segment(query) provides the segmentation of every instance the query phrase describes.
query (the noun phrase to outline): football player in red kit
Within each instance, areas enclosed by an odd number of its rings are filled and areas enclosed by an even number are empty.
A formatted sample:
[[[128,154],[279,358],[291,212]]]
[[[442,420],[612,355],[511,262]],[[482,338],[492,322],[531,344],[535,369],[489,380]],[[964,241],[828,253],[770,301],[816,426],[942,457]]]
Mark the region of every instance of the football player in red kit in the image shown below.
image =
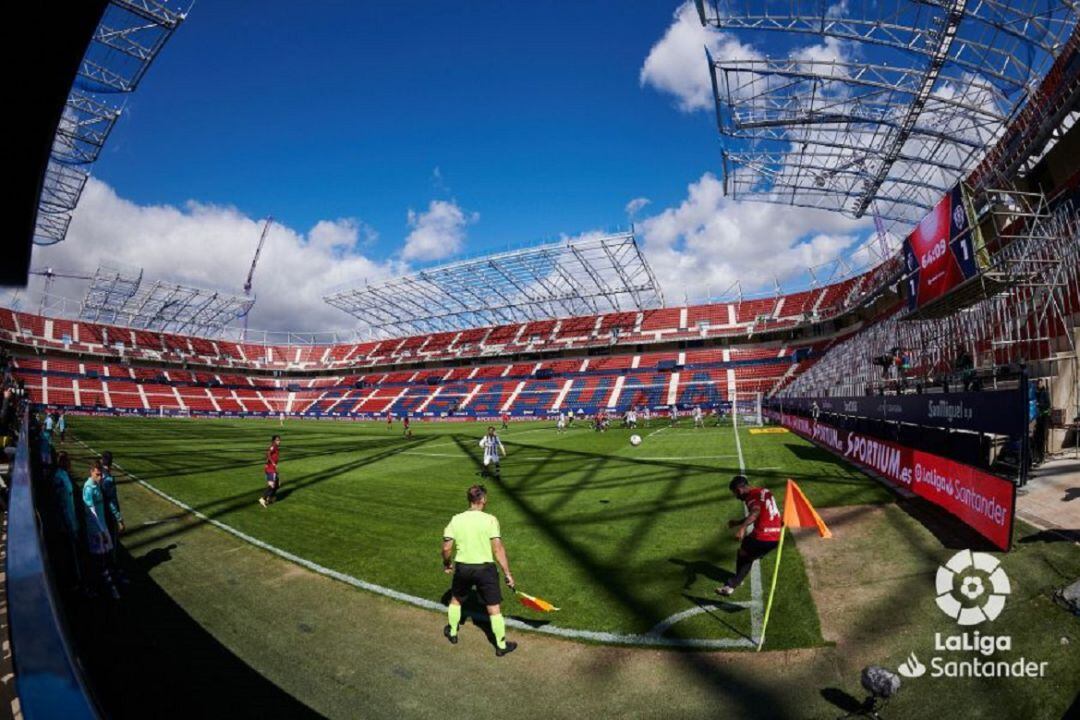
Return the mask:
[[[742,475],[736,475],[729,484],[729,488],[734,495],[745,503],[747,508],[747,515],[740,519],[733,519],[728,522],[728,528],[736,528],[735,536],[741,543],[737,554],[735,574],[715,590],[720,596],[731,596],[745,578],[755,561],[762,558],[777,547],[782,529],[782,517],[774,497],[768,489],[751,487],[747,478]]]
[[[277,469],[279,457],[280,439],[280,435],[273,435],[270,445],[266,452],[266,456],[264,468],[266,483],[266,487],[262,496],[258,502],[265,508],[277,500],[276,496],[279,486],[279,478]]]

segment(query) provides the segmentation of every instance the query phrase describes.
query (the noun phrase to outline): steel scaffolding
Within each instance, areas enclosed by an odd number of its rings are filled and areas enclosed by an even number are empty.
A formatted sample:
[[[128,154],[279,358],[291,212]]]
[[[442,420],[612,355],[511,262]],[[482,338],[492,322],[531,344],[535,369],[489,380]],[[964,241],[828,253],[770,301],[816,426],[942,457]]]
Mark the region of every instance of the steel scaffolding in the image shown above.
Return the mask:
[[[786,396],[852,396],[883,388],[900,389],[937,383],[952,372],[960,350],[964,350],[982,373],[999,367],[1060,358],[1077,363],[1077,351],[1072,332],[1080,311],[1080,213],[1069,203],[1052,210],[1041,193],[991,189],[985,194],[992,201],[979,217],[985,233],[994,236],[994,244],[999,247],[982,274],[956,293],[932,315],[914,313],[901,320],[898,313],[857,332],[853,337],[836,344],[815,364],[779,393]],[[897,349],[909,358],[910,366],[902,384],[895,375],[889,376],[873,359],[892,354]]]
[[[990,0],[850,0],[832,4],[816,0],[696,0],[702,23],[735,35],[748,48],[768,39],[770,47],[785,47],[786,57],[767,57],[753,48],[743,57],[708,57],[716,104],[718,127],[724,140],[723,165],[726,192],[734,196],[800,206],[832,209],[857,218],[872,210],[902,233],[920,219],[950,187],[970,173],[1026,102],[1074,32],[1080,7],[1074,0],[1024,0],[1009,3]]]
[[[131,328],[209,336],[220,334],[228,324],[245,316],[255,299],[212,290],[163,281],[144,281],[142,270],[104,265],[98,267],[90,281],[89,287],[80,307],[78,319],[124,326]]]
[[[89,168],[96,160],[122,110],[127,95],[134,92],[148,68],[169,38],[186,17],[186,12],[175,8],[180,3],[166,0],[110,0],[82,60],[58,124],[44,180],[35,227],[34,242],[41,245],[55,244],[65,238],[70,220],[89,175]],[[182,0],[189,8],[192,0]]]
[[[663,306],[663,294],[633,235],[629,232],[612,235],[571,240],[468,260],[418,272],[374,285],[340,290],[323,298],[327,303],[356,317],[374,334],[388,336],[470,328],[550,318],[640,309]]]

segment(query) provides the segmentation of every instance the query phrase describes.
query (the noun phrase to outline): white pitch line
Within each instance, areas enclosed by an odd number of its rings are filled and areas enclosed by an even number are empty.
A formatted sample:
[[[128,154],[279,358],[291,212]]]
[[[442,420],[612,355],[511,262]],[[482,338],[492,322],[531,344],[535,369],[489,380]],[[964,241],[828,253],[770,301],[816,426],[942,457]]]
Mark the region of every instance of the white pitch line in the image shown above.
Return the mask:
[[[737,455],[728,454],[724,455],[707,455],[685,456],[649,456],[633,457],[633,459],[642,460],[687,460],[710,459],[722,459],[733,458]],[[628,456],[619,456],[622,457],[630,457]]]
[[[260,540],[224,523],[211,518],[180,500],[171,496],[127,471],[128,476],[148,490],[205,522],[250,544],[301,566],[311,571],[339,581],[349,585],[429,610],[445,613],[448,608],[443,604],[378,585],[326,567]],[[536,627],[511,618],[505,618],[506,625],[520,630],[545,634],[570,639],[588,640],[608,644],[642,646],[711,649],[729,649],[755,646],[755,641],[748,641],[744,638],[724,638],[716,639],[694,638],[664,638],[649,634],[630,634],[582,630],[547,625]],[[94,454],[100,456],[93,448],[76,437],[76,442]],[[119,463],[113,463],[116,468],[124,470]]]
[[[742,607],[750,607],[752,603],[742,602],[711,601],[705,606],[699,605],[675,614],[662,621],[649,630],[646,634],[652,636],[661,636],[677,623],[681,621],[697,615],[706,613],[711,610],[720,608],[724,605],[732,605]],[[747,644],[752,644],[750,640],[746,640]]]
[[[437,453],[418,451],[401,451],[399,454],[426,456],[435,457],[451,457],[460,458],[465,457],[464,453]]]
[[[672,428],[669,427],[671,426],[665,426],[653,431],[649,433],[646,437],[647,438],[664,431]]]
[[[751,569],[751,633],[755,646],[760,635],[763,609],[762,598],[762,589],[761,566],[760,561],[755,561]],[[740,472],[745,475],[746,469],[738,426],[737,389],[736,390],[732,406],[732,425],[735,436]]]
[[[741,441],[738,430],[737,409],[736,405],[733,405],[732,414],[733,423],[732,425],[736,442],[737,456],[738,456],[740,472],[745,474],[745,461],[741,444]],[[737,405],[737,395],[735,402]]]

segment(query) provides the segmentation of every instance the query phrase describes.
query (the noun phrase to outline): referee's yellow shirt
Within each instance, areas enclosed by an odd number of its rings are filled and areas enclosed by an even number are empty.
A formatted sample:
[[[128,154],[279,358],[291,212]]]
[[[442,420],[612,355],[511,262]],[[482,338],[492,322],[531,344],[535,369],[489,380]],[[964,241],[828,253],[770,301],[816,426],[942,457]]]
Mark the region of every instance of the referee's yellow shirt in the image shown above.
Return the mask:
[[[444,530],[444,538],[455,540],[455,561],[459,563],[472,564],[493,563],[494,559],[491,544],[491,539],[501,537],[500,525],[496,517],[479,510],[468,510],[454,516]]]

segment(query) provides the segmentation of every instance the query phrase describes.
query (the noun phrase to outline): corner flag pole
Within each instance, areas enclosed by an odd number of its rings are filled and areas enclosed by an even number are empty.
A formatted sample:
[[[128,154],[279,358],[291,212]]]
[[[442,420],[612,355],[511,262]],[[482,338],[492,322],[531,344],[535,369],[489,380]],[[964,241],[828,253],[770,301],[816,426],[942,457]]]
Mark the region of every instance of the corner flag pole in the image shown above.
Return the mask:
[[[781,536],[778,542],[776,560],[769,594],[757,649],[759,653],[764,645],[765,633],[770,615],[777,582],[784,540],[787,528],[814,527],[822,538],[831,538],[832,534],[820,516],[802,491],[792,479],[788,478],[787,483],[781,527]]]
[[[759,639],[756,651],[761,652],[765,639],[765,634],[770,616],[772,606],[777,582],[785,535],[786,535],[786,525],[781,525],[781,537],[778,544],[772,579]]]

